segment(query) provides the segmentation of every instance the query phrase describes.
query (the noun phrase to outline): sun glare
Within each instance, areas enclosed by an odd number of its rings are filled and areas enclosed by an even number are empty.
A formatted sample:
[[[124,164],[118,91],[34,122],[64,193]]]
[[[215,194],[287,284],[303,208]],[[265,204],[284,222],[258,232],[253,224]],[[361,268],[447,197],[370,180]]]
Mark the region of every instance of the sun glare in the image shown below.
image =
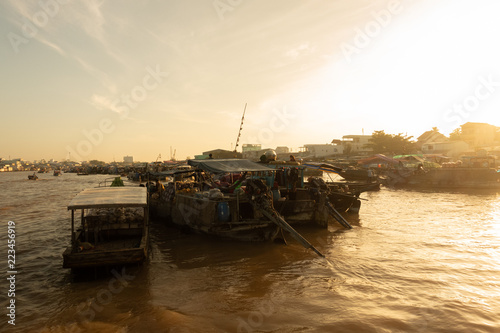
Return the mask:
[[[313,80],[318,88],[311,92],[309,105],[314,109],[321,108],[330,119],[350,121],[344,128],[355,125],[357,129],[364,127],[369,132],[384,129],[389,132],[407,132],[415,137],[436,125],[445,135],[466,122],[484,122],[500,126],[500,72],[498,60],[500,56],[500,45],[494,41],[494,31],[500,31],[500,23],[495,16],[500,10],[500,3],[494,2],[475,4],[463,1],[459,3],[450,1],[441,5],[433,4],[432,10],[426,9],[425,20],[410,9],[399,17],[394,17],[391,23],[372,38],[370,45],[353,56],[350,64],[342,57],[329,65]]]

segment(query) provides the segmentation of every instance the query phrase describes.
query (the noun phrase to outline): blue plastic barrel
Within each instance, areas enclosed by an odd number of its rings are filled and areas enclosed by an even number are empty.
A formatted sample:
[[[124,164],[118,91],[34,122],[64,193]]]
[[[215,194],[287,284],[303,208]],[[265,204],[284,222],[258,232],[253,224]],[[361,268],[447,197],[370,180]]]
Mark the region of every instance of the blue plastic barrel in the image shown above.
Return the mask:
[[[230,219],[230,213],[229,204],[226,202],[220,202],[217,207],[218,219],[221,222],[228,222]]]

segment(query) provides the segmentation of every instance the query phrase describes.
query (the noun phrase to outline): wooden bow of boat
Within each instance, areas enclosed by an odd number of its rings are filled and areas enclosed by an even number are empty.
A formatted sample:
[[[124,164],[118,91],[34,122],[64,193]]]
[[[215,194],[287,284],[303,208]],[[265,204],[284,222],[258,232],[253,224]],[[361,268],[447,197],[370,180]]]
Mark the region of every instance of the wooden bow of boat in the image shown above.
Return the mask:
[[[292,227],[288,224],[284,218],[274,209],[273,204],[272,196],[270,195],[266,185],[259,179],[252,179],[247,182],[247,195],[249,198],[252,205],[271,221],[283,229],[289,232],[291,236],[306,248],[312,250],[321,257],[326,257],[309,242]]]
[[[327,208],[328,213],[346,229],[352,229],[352,226],[348,222],[334,207],[329,200],[322,200],[320,196],[329,196],[330,190],[324,181],[318,178],[314,177],[310,179],[311,186],[310,189],[312,192],[314,197],[318,197],[317,201],[321,203]],[[354,197],[353,195],[353,199],[357,199]]]

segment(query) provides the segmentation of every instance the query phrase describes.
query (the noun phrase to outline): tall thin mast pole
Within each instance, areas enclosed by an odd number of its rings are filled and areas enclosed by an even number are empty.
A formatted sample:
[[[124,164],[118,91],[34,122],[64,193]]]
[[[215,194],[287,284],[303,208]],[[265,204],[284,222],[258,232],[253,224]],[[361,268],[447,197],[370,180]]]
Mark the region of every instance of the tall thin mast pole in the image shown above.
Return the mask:
[[[245,103],[244,111],[241,120],[240,127],[237,138],[234,150],[235,153],[237,150],[237,148],[239,144],[239,140],[241,135],[242,128],[244,120],[244,116],[246,111],[247,103]]]

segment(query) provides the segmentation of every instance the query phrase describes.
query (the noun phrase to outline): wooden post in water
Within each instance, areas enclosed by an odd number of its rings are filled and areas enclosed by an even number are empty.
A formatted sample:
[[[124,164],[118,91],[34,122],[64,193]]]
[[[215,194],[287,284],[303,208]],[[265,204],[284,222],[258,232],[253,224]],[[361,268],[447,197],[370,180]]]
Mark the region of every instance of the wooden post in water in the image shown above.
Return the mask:
[[[88,224],[87,226],[87,230],[85,230],[84,215],[84,210],[82,207],[81,212],[81,221],[82,229],[84,233],[85,237],[85,242],[88,242],[88,234],[89,230],[88,229]]]
[[[73,250],[76,245],[75,235],[74,230],[74,211],[75,210],[71,209],[71,242]]]

